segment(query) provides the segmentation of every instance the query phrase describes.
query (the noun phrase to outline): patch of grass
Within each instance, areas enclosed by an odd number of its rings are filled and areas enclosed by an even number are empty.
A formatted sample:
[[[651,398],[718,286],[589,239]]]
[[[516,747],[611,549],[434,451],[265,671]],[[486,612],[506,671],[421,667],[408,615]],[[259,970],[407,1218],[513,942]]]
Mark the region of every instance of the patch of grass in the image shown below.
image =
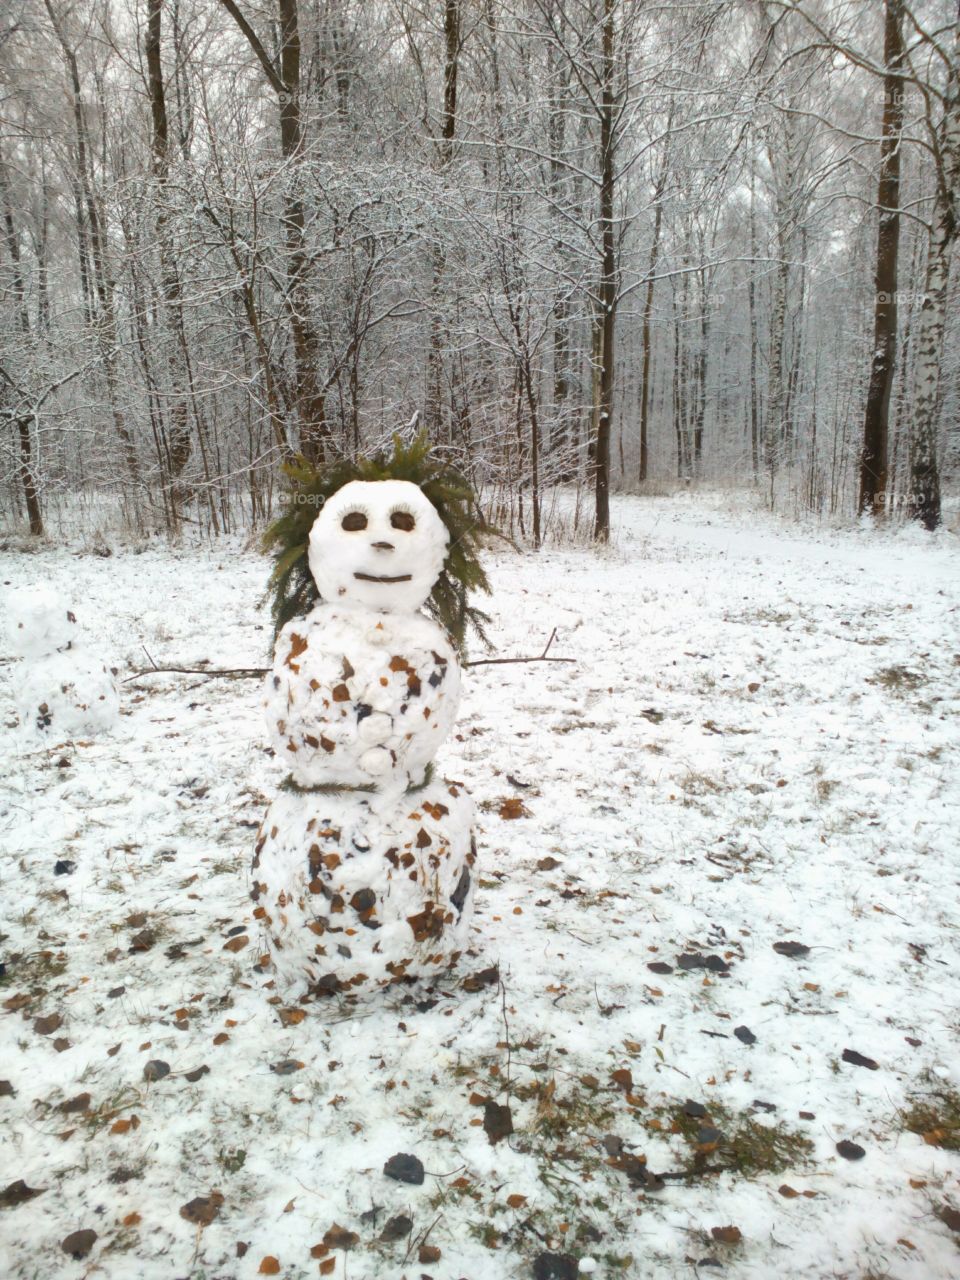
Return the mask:
[[[27,989],[31,995],[42,995],[46,993],[46,984],[64,973],[69,965],[64,951],[42,950],[24,955],[10,957],[6,973],[0,977],[0,991],[9,986]]]
[[[899,1113],[901,1125],[905,1130],[920,1135],[927,1144],[953,1151],[960,1151],[960,1093],[956,1090],[932,1085],[928,1090],[911,1096],[908,1107]]]
[[[815,785],[817,798],[818,802],[823,803],[827,802],[834,791],[841,784],[836,780],[830,779],[823,777],[818,779]]]
[[[685,796],[702,796],[710,794],[720,794],[729,789],[726,784],[709,775],[690,769],[678,782]]]
[[[801,1133],[780,1122],[735,1112],[718,1104],[712,1104],[705,1117],[695,1118],[687,1115],[682,1104],[672,1104],[653,1108],[652,1120],[647,1121],[648,1130],[681,1136],[687,1147],[683,1166],[692,1173],[700,1169],[723,1167],[746,1177],[764,1173],[780,1173],[807,1162],[813,1150],[813,1143]],[[721,1136],[714,1142],[698,1142],[702,1128],[718,1129]]]
[[[217,1155],[217,1163],[225,1172],[233,1174],[239,1172],[245,1164],[247,1154],[245,1149],[239,1148],[220,1149]]]
[[[893,665],[878,670],[873,677],[868,678],[868,683],[879,685],[893,693],[901,695],[914,691],[926,681],[923,675],[902,665]]]

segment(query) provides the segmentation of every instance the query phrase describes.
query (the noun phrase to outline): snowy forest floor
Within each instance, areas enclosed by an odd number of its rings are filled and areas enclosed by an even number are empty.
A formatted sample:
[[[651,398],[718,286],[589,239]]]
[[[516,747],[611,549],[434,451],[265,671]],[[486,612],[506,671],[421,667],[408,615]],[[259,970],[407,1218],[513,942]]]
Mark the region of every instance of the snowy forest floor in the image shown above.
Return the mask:
[[[257,968],[248,877],[255,829],[282,773],[266,749],[257,681],[161,676],[125,683],[119,729],[94,740],[29,746],[13,730],[10,662],[0,666],[3,732],[0,917],[0,1270],[5,1277],[304,1277],[505,1280],[509,1278],[730,1276],[932,1280],[960,1273],[960,957],[957,946],[960,808],[960,562],[955,534],[813,531],[699,499],[619,499],[612,547],[491,556],[493,639],[501,655],[537,653],[555,626],[553,652],[576,663],[482,666],[466,672],[457,736],[441,750],[439,769],[468,783],[478,807],[479,885],[471,953],[437,986],[291,1008]],[[2,556],[0,580],[16,586],[43,579],[63,588],[88,636],[126,674],[147,664],[267,665],[264,559],[229,544],[206,550],[119,551],[109,559],[52,550]],[[427,1171],[422,1186],[388,1180],[383,1163],[398,1152],[416,1154]]]

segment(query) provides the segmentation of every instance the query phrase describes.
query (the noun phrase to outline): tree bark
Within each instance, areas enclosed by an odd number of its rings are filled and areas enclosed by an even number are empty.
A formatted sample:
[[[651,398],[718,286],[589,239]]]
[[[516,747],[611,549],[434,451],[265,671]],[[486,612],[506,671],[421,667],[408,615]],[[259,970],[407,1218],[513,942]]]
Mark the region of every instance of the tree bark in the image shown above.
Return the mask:
[[[284,199],[283,225],[286,251],[287,303],[294,349],[295,395],[300,431],[300,449],[307,461],[319,466],[324,461],[330,436],[325,407],[325,395],[320,374],[320,343],[310,315],[309,266],[304,234],[305,222],[303,204],[299,194],[304,153],[304,138],[300,105],[300,47],[297,0],[278,0],[280,36],[280,66],[278,70],[251,26],[233,0],[220,0],[250,44],[280,102],[280,135],[282,156],[289,169],[287,190]]]
[[[594,318],[594,358],[598,373],[594,380],[595,488],[594,539],[604,542],[609,541],[610,527],[609,493],[610,489],[610,439],[613,405],[617,286],[615,229],[613,220],[615,187],[615,161],[614,26],[615,0],[603,0],[600,124],[600,187],[599,214],[601,233],[601,276],[597,309]]]
[[[42,536],[44,527],[34,462],[34,452],[32,436],[33,415],[25,413],[15,405],[9,414],[3,415],[16,424],[19,453],[19,473],[31,535]],[[0,193],[2,197],[4,234],[11,263],[11,285],[16,306],[17,326],[25,342],[30,344],[31,334],[25,284],[22,271],[18,236],[14,220],[4,160],[0,155]],[[8,375],[4,375],[7,395],[20,397],[19,388],[13,385]],[[4,392],[0,388],[0,400]]]
[[[928,247],[924,294],[916,329],[916,355],[910,460],[910,490],[907,506],[909,515],[931,531],[939,526],[941,519],[941,496],[937,437],[940,375],[943,359],[947,296],[952,251],[960,229],[960,25],[960,8],[958,4],[958,20],[954,30],[954,47],[944,99],[943,114],[937,133],[937,187]]]
[[[653,305],[655,276],[659,257],[663,207],[662,203],[668,171],[668,152],[665,146],[662,168],[658,176],[654,196],[655,211],[654,216],[654,230],[648,267],[646,292],[643,311],[641,343],[642,353],[642,364],[640,398],[639,479],[642,483],[648,479],[649,455],[648,428],[650,397],[651,339],[651,321]],[[671,122],[668,118],[668,131]]]
[[[172,504],[174,511],[184,496],[181,477],[192,452],[192,441],[188,409],[187,371],[182,353],[186,346],[178,265],[168,226],[166,203],[169,174],[169,134],[161,56],[162,14],[163,0],[148,0],[147,12],[148,18],[144,47],[152,121],[151,145],[157,196],[156,231],[161,268],[161,285],[167,317],[170,344],[167,358],[171,428],[168,434],[168,450]]]
[[[437,146],[438,168],[441,174],[447,172],[453,160],[456,136],[461,24],[460,0],[444,0],[444,51],[443,96],[440,136]],[[439,242],[434,253],[431,293],[431,313],[425,413],[425,424],[434,438],[439,438],[443,422],[444,395],[443,325],[440,310],[442,282],[446,264],[445,246]]]
[[[888,469],[889,412],[896,365],[898,313],[897,304],[901,146],[903,119],[903,82],[899,74],[903,69],[902,0],[886,0],[884,50],[886,69],[878,193],[879,218],[876,255],[874,337],[870,378],[865,409],[863,442],[861,454],[858,511],[861,515],[869,511],[878,516],[885,513]]]
[[[68,69],[73,97],[73,110],[77,152],[77,175],[82,207],[85,213],[91,259],[90,266],[98,311],[92,315],[101,354],[114,426],[130,479],[135,483],[139,483],[140,475],[136,447],[120,405],[117,366],[118,329],[114,304],[114,281],[111,275],[107,240],[94,192],[86,125],[84,120],[82,90],[76,53],[68,42],[65,30],[51,0],[43,0]]]

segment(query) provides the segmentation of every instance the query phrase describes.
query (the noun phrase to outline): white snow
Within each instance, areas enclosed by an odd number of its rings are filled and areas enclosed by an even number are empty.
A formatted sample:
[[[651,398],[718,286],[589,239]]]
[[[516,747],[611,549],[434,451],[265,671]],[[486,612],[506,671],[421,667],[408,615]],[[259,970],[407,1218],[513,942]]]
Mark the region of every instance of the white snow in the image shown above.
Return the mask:
[[[111,728],[117,717],[119,702],[114,675],[97,655],[84,649],[83,634],[70,598],[42,582],[24,588],[3,592],[4,628],[10,651],[21,660],[13,666],[12,679],[19,729],[25,736],[57,740],[65,736],[88,734]]]
[[[417,785],[453,725],[459,701],[460,675],[456,654],[441,627],[421,613],[382,613],[354,606],[320,604],[305,618],[289,621],[278,637],[274,667],[264,684],[264,704],[270,741],[296,781],[305,786],[327,783],[362,785],[375,783],[382,789],[404,790],[411,781]]]
[[[323,599],[330,603],[357,604],[373,610],[408,613],[418,610],[429,594],[443,566],[450,535],[435,509],[418,486],[406,481],[388,480],[372,482],[352,481],[335,492],[321,510],[312,527],[309,542],[309,565]]]
[[[275,994],[258,968],[250,885],[254,834],[288,766],[268,752],[257,681],[158,676],[123,684],[122,716],[112,734],[30,743],[6,732],[0,831],[5,972],[0,989],[0,1109],[0,1190],[21,1179],[42,1194],[0,1211],[0,1270],[6,1275],[253,1277],[274,1257],[283,1276],[513,1280],[544,1250],[596,1261],[596,1277],[688,1277],[707,1258],[736,1280],[845,1275],[945,1280],[958,1272],[959,1156],[903,1126],[915,1099],[958,1088],[959,570],[955,535],[815,530],[690,499],[616,500],[617,533],[610,551],[558,550],[493,558],[492,634],[501,655],[536,653],[556,625],[552,654],[576,663],[478,666],[464,672],[460,716],[441,757],[446,775],[466,780],[479,808],[475,917],[460,969],[428,986],[300,1007]],[[268,666],[269,624],[255,609],[269,566],[227,543],[207,551],[118,552],[109,561],[60,550],[2,557],[0,580],[16,588],[40,581],[83,601],[87,650],[128,668],[158,665]],[[736,1172],[724,1144],[701,1155],[728,1171],[706,1175],[692,1167],[697,1121],[678,1120],[690,1098],[722,1134],[802,1134],[780,1170]],[[382,1164],[398,1151],[418,1155],[427,1173],[420,1187],[385,1179]],[[483,1099],[511,1107],[514,1134],[490,1144]],[[98,1233],[86,1263],[68,1260],[59,1242],[83,1227]],[[503,984],[463,992],[456,979],[497,963]],[[181,1206],[218,1192],[207,1227],[181,1217]],[[404,1213],[414,1221],[411,1237],[379,1243],[385,1220]],[[15,662],[3,662],[0,701],[12,729]],[[644,1156],[651,1173],[681,1174],[654,1191],[624,1156]],[[325,1235],[336,1224],[359,1237],[349,1253]],[[841,1139],[860,1144],[866,1156],[851,1163],[836,1152]],[[149,1083],[143,1067],[159,1058],[171,1074]],[[677,957],[699,955],[716,967],[681,968]],[[811,948],[796,958],[773,949],[786,941]],[[876,1071],[843,1058],[845,1049],[877,1062]],[[739,1244],[711,1234],[735,1224]]]

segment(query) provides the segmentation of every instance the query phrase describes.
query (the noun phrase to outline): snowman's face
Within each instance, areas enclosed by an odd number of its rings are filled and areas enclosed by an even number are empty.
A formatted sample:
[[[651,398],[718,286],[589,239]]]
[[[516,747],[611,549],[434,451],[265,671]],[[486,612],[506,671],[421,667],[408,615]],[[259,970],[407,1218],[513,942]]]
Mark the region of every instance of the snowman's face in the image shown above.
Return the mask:
[[[326,602],[355,604],[383,612],[414,612],[424,603],[442,569],[450,536],[438,513],[419,487],[408,481],[388,480],[373,482],[353,481],[340,488],[327,502],[314,522],[309,539],[309,566],[321,595]]]

